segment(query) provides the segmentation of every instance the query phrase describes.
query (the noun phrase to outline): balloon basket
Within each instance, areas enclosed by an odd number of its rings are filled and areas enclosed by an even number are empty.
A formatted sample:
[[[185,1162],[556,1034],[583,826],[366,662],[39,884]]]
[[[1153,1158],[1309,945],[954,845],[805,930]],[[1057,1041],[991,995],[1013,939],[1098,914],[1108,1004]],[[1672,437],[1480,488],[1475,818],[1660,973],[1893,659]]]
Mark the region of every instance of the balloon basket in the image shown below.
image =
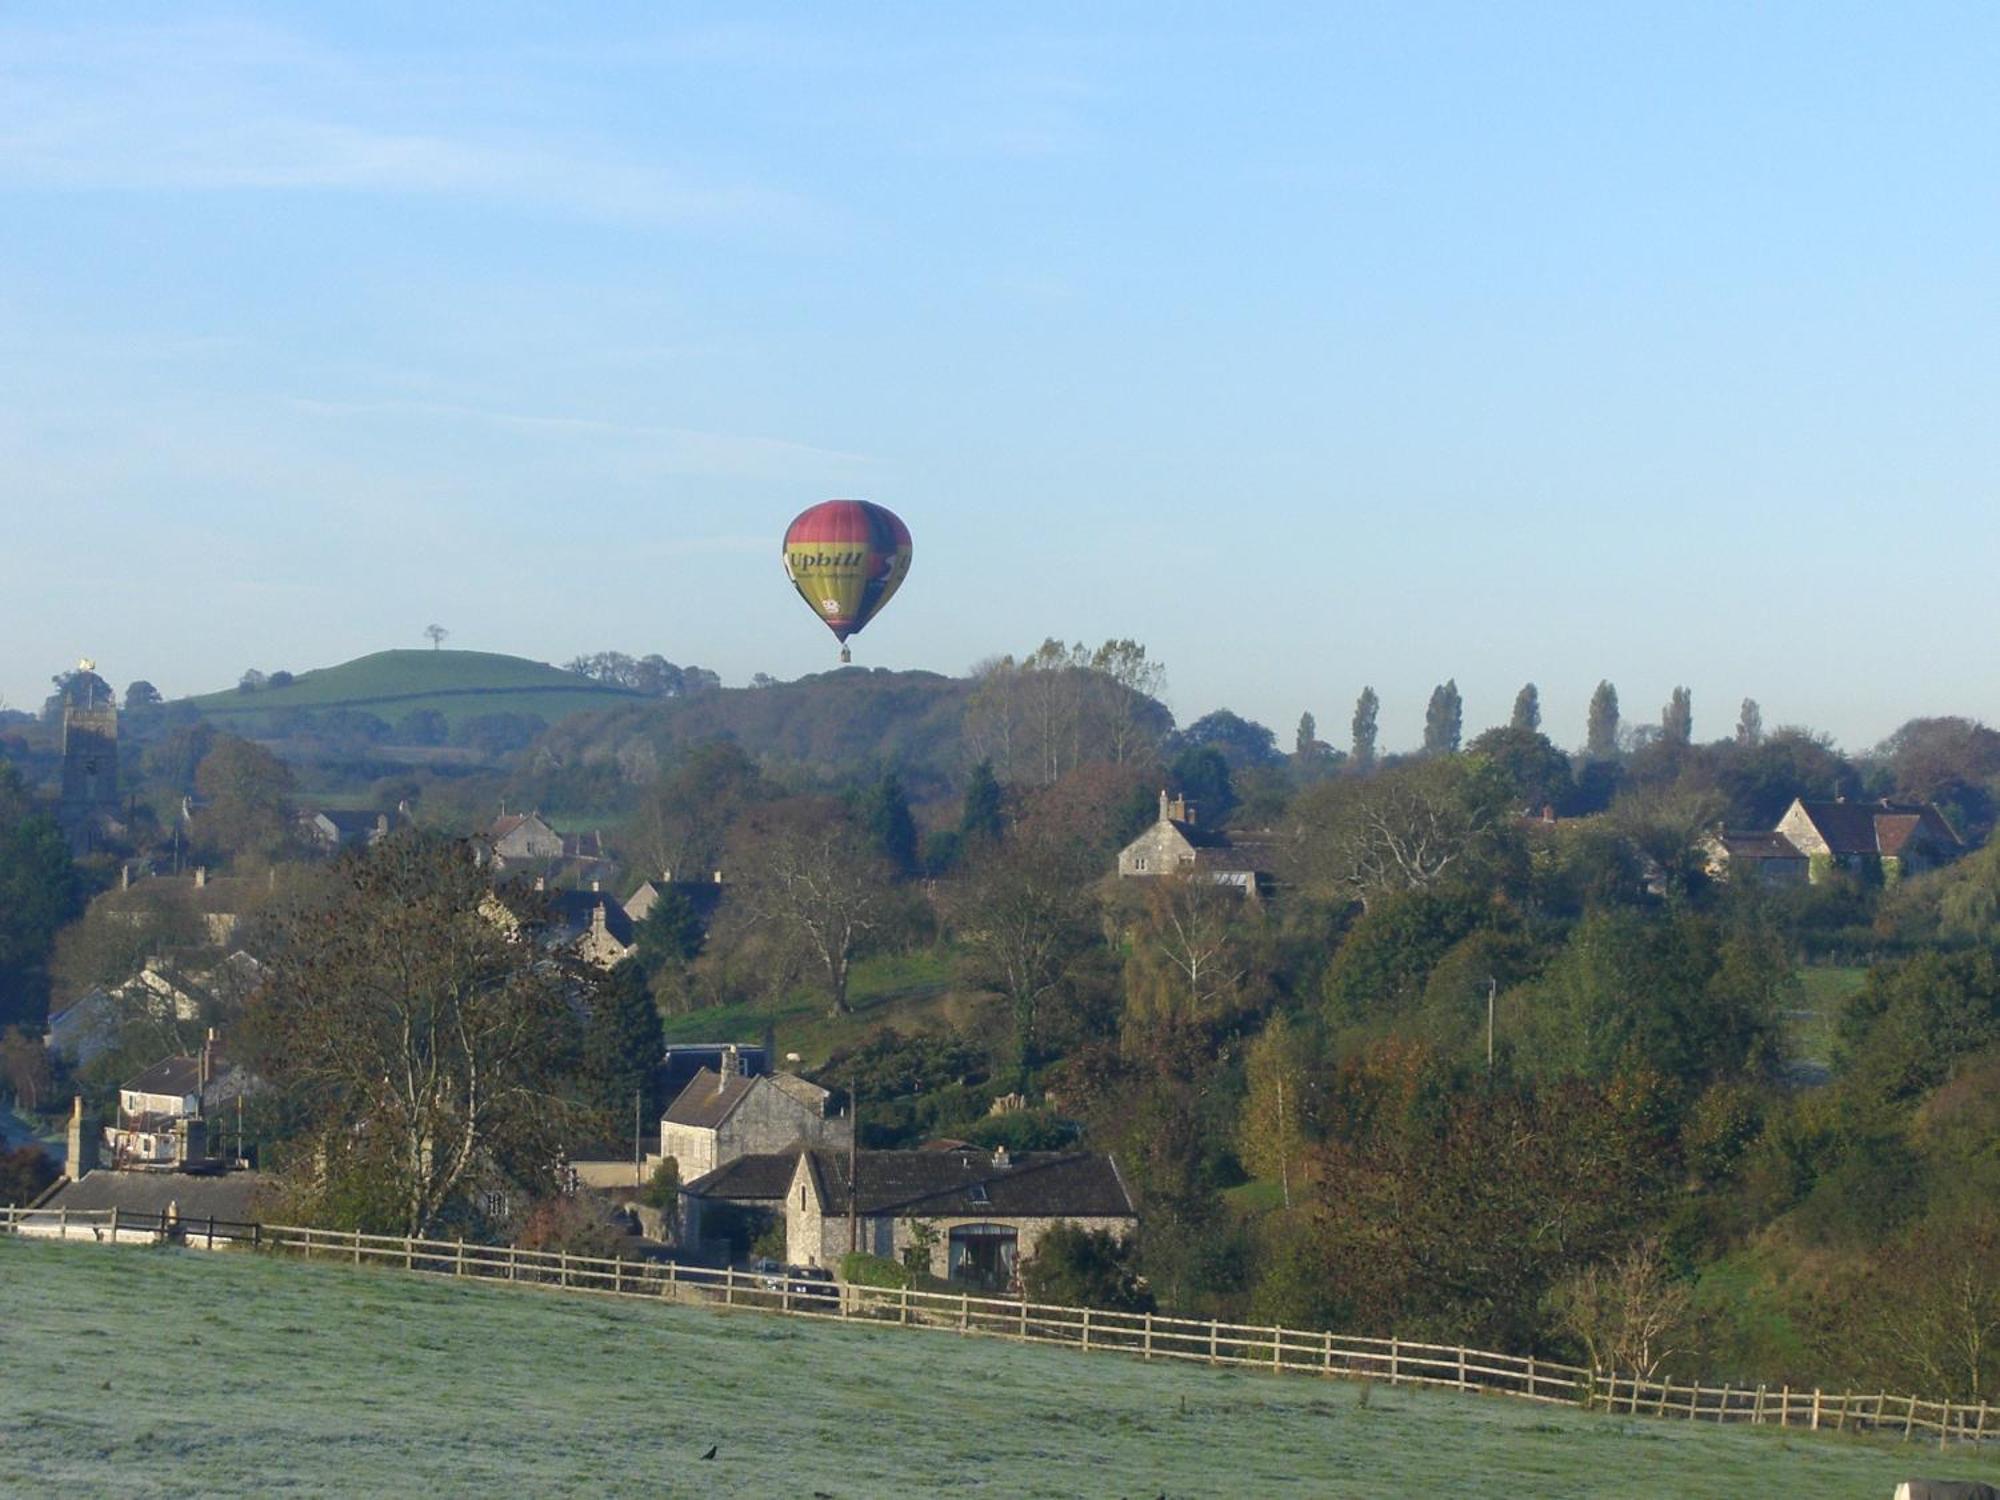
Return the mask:
[[[852,658],[850,649],[844,646],[840,649],[839,656],[839,660],[844,665],[851,664]]]

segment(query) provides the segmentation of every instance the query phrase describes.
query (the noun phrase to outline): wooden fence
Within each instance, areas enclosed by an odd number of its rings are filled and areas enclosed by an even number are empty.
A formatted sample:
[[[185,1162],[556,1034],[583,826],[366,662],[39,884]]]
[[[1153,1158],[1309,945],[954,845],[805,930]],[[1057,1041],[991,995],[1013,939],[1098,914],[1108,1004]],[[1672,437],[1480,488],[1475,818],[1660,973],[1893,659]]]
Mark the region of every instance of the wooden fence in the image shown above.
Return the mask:
[[[242,1246],[358,1265],[384,1265],[410,1272],[612,1295],[756,1309],[828,1320],[937,1330],[1166,1360],[1439,1388],[1653,1417],[1871,1433],[1946,1443],[1985,1441],[1989,1424],[1987,1404],[1932,1402],[1895,1394],[1828,1393],[1817,1389],[1683,1385],[1594,1370],[1562,1362],[1421,1342],[1043,1304],[963,1293],[883,1288],[656,1261],[584,1257],[561,1252],[310,1228],[104,1211],[0,1209],[0,1233],[65,1240],[122,1243],[170,1241],[196,1247]]]

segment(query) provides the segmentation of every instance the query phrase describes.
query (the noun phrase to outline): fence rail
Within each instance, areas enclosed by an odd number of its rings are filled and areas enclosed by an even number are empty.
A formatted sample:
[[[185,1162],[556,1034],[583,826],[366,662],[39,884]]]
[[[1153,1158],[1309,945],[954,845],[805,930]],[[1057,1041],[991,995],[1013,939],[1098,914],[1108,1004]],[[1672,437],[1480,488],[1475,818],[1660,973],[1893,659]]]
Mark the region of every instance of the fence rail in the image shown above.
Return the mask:
[[[1988,1439],[1988,1404],[1937,1402],[1887,1393],[1831,1393],[1816,1388],[1712,1386],[1655,1381],[1539,1358],[1413,1341],[1043,1304],[963,1293],[876,1287],[650,1261],[585,1257],[562,1252],[333,1230],[108,1210],[0,1209],[0,1233],[74,1241],[183,1244],[201,1248],[238,1246],[446,1277],[491,1280],[601,1294],[750,1308],[830,1320],[931,1329],[1136,1356],[1465,1391],[1653,1417],[1860,1432],[1978,1444]]]

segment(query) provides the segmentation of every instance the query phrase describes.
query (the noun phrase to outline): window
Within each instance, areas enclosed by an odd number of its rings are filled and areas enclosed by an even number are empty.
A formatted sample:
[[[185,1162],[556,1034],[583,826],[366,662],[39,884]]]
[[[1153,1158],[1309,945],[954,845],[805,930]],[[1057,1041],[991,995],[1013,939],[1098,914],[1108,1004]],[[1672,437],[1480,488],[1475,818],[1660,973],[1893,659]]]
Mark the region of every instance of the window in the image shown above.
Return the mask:
[[[957,1226],[950,1231],[949,1244],[948,1276],[952,1282],[984,1290],[1001,1291],[1009,1289],[1014,1284],[1018,1235],[1012,1225],[986,1223]]]
[[[967,1197],[972,1204],[985,1206],[990,1204],[990,1198],[985,1183],[972,1183],[967,1190]]]

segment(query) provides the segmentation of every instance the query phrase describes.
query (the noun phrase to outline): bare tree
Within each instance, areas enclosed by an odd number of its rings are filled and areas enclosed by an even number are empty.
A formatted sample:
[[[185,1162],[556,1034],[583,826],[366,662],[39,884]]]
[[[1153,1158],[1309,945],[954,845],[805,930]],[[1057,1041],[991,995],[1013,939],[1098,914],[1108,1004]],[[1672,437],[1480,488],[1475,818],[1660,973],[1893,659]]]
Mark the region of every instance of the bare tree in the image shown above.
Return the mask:
[[[1486,787],[1454,761],[1438,760],[1400,767],[1368,779],[1331,782],[1302,796],[1296,853],[1303,882],[1337,898],[1359,900],[1365,907],[1383,894],[1430,887],[1460,866],[1478,849],[1494,823],[1495,809]]]
[[[565,974],[541,951],[496,917],[491,894],[468,846],[434,836],[402,833],[340,867],[326,894],[282,920],[262,1002],[252,1010],[257,1066],[304,1115],[311,1156],[298,1185],[308,1199],[374,1205],[360,1215],[393,1219],[406,1234],[427,1234],[482,1178],[536,1184],[548,1173],[560,1127],[570,1113],[560,1093],[563,1056],[572,1050],[576,1024]]]
[[[1246,947],[1244,896],[1198,871],[1147,879],[1143,917],[1134,930],[1132,956],[1126,966],[1128,1018],[1147,1021],[1206,1022],[1234,1012],[1242,1001],[1250,971]]]
[[[765,924],[806,958],[823,979],[832,1015],[848,1014],[847,992],[853,961],[869,938],[891,922],[897,911],[888,865],[841,805],[829,799],[800,798],[760,809],[742,819],[730,847],[741,897],[752,919]]]
[[[425,636],[431,641],[434,650],[440,649],[442,642],[451,634],[448,629],[438,624],[434,623],[427,626],[424,632]]]
[[[1656,1241],[1648,1240],[1605,1262],[1592,1263],[1563,1283],[1551,1297],[1560,1327],[1583,1343],[1593,1368],[1652,1379],[1690,1329],[1691,1294],[1686,1283],[1670,1277]]]

